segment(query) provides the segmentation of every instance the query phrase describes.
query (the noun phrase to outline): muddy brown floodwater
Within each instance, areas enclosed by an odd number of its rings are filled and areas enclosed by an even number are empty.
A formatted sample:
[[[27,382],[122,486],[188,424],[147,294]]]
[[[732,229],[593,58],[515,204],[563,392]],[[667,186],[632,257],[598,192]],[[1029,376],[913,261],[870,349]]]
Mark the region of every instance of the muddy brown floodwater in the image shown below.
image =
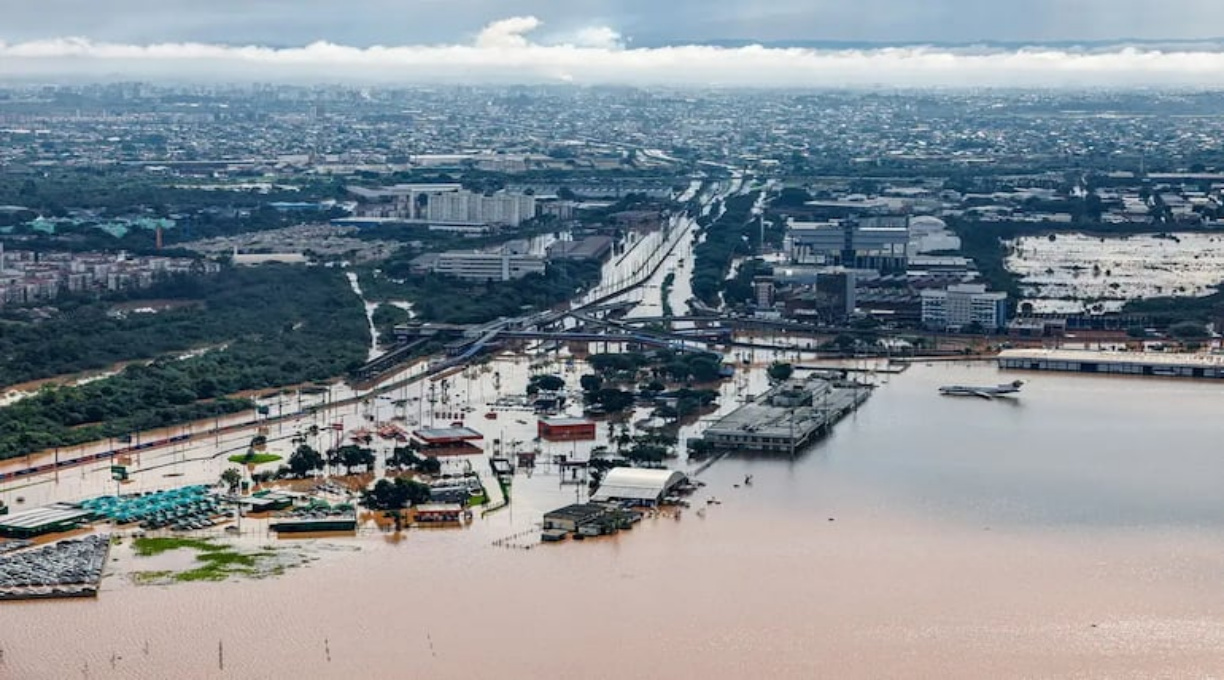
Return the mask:
[[[695,506],[716,495],[723,503],[645,522],[613,538],[511,549],[493,542],[531,529],[543,511],[572,499],[574,491],[544,471],[516,478],[513,505],[462,530],[409,530],[396,540],[378,535],[297,543],[316,560],[271,580],[138,587],[108,576],[98,600],[0,604],[0,676],[19,678],[523,678],[829,678],[1214,677],[1224,675],[1224,461],[1218,446],[1224,387],[1210,383],[1034,375],[1017,402],[940,398],[935,388],[946,383],[990,384],[1016,378],[990,367],[935,365],[892,377],[856,416],[842,423],[831,438],[795,461],[724,459],[708,470]],[[736,487],[750,473],[753,485]]]

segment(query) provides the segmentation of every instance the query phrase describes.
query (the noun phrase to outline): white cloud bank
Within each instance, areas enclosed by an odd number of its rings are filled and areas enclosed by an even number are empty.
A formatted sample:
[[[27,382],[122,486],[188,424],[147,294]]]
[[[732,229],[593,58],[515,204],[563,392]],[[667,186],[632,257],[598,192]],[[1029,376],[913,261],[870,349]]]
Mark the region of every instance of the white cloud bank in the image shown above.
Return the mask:
[[[352,47],[323,42],[291,48],[184,43],[138,45],[97,42],[76,38],[0,44],[0,78],[92,78],[379,83],[396,84],[450,82],[479,83],[550,83],[766,87],[916,86],[974,87],[979,86],[1063,87],[1190,86],[1217,87],[1224,71],[1224,53],[1211,46],[1180,50],[1127,47],[1075,51],[1035,48],[1007,51],[916,47],[863,50],[821,50],[752,46],[729,48],[695,45],[632,49],[616,31],[603,27],[588,28],[544,42],[528,38],[542,23],[534,17],[514,17],[491,23],[469,44]]]

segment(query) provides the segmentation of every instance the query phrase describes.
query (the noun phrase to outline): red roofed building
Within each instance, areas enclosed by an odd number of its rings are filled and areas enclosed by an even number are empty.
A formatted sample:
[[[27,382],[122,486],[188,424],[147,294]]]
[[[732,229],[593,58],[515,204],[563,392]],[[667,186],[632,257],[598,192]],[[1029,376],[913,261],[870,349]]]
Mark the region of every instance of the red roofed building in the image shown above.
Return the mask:
[[[476,453],[481,451],[480,447],[471,442],[483,440],[483,435],[476,431],[466,427],[448,427],[446,428],[429,428],[417,430],[412,433],[413,440],[418,446],[421,452],[427,455],[452,455]]]
[[[596,423],[586,419],[570,417],[557,417],[540,419],[537,426],[537,434],[541,439],[549,441],[568,441],[591,440],[596,439]]]

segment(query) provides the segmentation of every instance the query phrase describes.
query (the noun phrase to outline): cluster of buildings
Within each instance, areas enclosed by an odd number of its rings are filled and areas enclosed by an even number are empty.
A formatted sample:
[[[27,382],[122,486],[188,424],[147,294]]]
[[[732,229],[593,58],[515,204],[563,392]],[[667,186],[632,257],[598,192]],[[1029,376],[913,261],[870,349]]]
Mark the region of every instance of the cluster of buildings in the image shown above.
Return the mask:
[[[533,274],[544,274],[547,262],[544,257],[530,252],[525,241],[515,240],[489,250],[454,250],[420,255],[411,262],[411,271],[415,274],[437,274],[472,281],[509,281]]]
[[[612,251],[612,241],[610,237],[597,235],[574,241],[559,241],[546,248],[544,255],[533,251],[530,242],[523,240],[513,240],[488,250],[454,250],[420,255],[411,262],[411,271],[416,274],[432,273],[469,281],[510,281],[532,274],[544,274],[549,261],[602,260]]]
[[[221,267],[218,263],[200,259],[163,257],[131,257],[126,254],[54,252],[48,253],[6,250],[0,243],[0,305],[33,303],[53,300],[65,292],[112,291],[150,286],[162,276],[181,273],[200,274],[217,273]]]
[[[608,471],[591,497],[591,502],[570,505],[545,513],[542,528],[542,539],[547,542],[561,541],[571,534],[577,539],[616,533],[623,529],[629,529],[641,519],[641,513],[630,508],[652,508],[668,502],[680,502],[680,496],[692,492],[693,486],[685,474],[675,470],[616,467]]]
[[[360,217],[416,223],[427,223],[443,225],[474,226],[491,225],[515,227],[537,216],[537,205],[534,195],[501,191],[488,195],[467,190],[457,183],[437,183],[433,184],[400,184],[379,188],[349,187],[347,191],[361,199],[356,213]]]
[[[32,169],[46,164],[75,165],[144,164],[160,173],[263,178],[267,175],[480,171],[512,174],[569,174],[578,194],[617,196],[642,190],[606,173],[659,174],[705,162],[787,174],[847,175],[836,170],[879,167],[885,177],[926,165],[939,166],[931,177],[948,177],[950,169],[1049,168],[1051,186],[1061,181],[1060,170],[1095,160],[1105,171],[1166,171],[1162,159],[1193,160],[1208,140],[1224,133],[1214,114],[1223,95],[1213,92],[1185,98],[1172,93],[1032,92],[940,92],[896,94],[708,91],[673,92],[616,88],[387,88],[201,85],[167,86],[128,83],[74,86],[22,86],[0,91],[7,105],[0,115],[0,166]],[[520,184],[555,185],[530,176]],[[1154,109],[1168,115],[1158,122],[1151,114]]]
[[[357,263],[383,260],[400,248],[400,243],[358,237],[358,228],[323,224],[306,224],[295,226],[192,241],[184,245],[195,252],[214,257],[230,256],[235,265],[268,261],[302,262],[314,259],[341,259]]]
[[[787,232],[784,263],[774,266],[772,275],[753,280],[755,313],[829,324],[843,323],[857,313],[871,314],[879,319],[943,330],[976,329],[998,331],[1008,326],[1008,294],[987,289],[971,260],[955,253],[962,244],[941,219],[929,216],[851,215],[843,218],[820,221],[790,221]]]
[[[922,214],[983,223],[1018,223],[1065,229],[1083,224],[1224,227],[1224,179],[1209,141],[1224,136],[1223,94],[1083,92],[913,92],[909,93],[688,91],[611,88],[388,88],[198,85],[164,86],[123,84],[0,87],[0,170],[14,189],[2,202],[28,203],[51,215],[39,198],[49,168],[100,168],[117,176],[138,175],[169,187],[277,192],[269,207],[308,219],[331,208],[343,208],[317,180],[333,175],[352,185],[353,225],[409,221],[436,230],[481,235],[516,227],[538,216],[577,220],[595,199],[675,196],[686,184],[742,170],[760,177],[806,177],[810,201],[785,209],[794,222],[788,260],[771,285],[761,284],[757,307],[764,313],[835,321],[858,311],[929,327],[1005,326],[997,291],[963,287],[981,284],[968,260],[951,255],[958,246]],[[544,270],[547,260],[592,258],[565,245],[550,253],[446,252],[417,268],[474,280],[508,280]],[[250,205],[223,205],[130,213],[180,216],[184,231],[196,220],[241,221]],[[119,236],[133,229],[169,229],[171,224],[97,218],[98,227]],[[453,179],[478,170],[496,192],[467,190]],[[28,221],[25,208],[7,213],[0,205],[0,229]],[[30,225],[41,232],[69,227],[48,217]],[[626,211],[608,231],[640,228]],[[293,189],[303,189],[300,200],[284,200]]]

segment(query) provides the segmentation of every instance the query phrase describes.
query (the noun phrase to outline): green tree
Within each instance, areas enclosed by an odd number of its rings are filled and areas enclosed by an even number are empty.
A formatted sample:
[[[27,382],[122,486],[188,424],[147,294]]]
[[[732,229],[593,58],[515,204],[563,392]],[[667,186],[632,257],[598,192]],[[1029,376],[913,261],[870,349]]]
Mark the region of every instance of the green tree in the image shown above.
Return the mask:
[[[698,382],[705,383],[714,381],[720,379],[720,364],[719,360],[709,357],[701,355],[697,355],[689,361],[688,366],[694,380]]]
[[[407,489],[387,479],[380,479],[373,488],[363,492],[362,504],[373,510],[401,510],[407,507],[409,501]]]
[[[354,445],[345,445],[336,450],[338,462],[344,466],[346,470],[346,475],[353,475],[353,468],[364,466],[367,470],[371,470],[375,462],[375,456],[371,449]]]
[[[592,374],[581,375],[580,382],[581,387],[584,392],[597,392],[602,386],[603,380],[600,376]]]
[[[314,471],[323,469],[325,462],[324,457],[316,450],[303,442],[290,456],[288,462],[288,467],[296,477],[305,477]]]
[[[792,376],[794,371],[793,366],[789,363],[779,362],[775,362],[768,368],[768,376],[771,381],[778,382],[783,382],[787,380]]]
[[[389,466],[402,469],[416,466],[422,460],[411,447],[395,447],[386,462]]]
[[[414,505],[427,503],[431,500],[431,495],[429,486],[423,483],[408,479],[402,478],[397,478],[394,483],[398,490],[400,489],[410,503]]]
[[[670,452],[668,447],[659,444],[638,441],[624,455],[632,461],[641,462],[658,463],[664,461],[668,456]]]
[[[441,464],[437,457],[429,456],[425,456],[416,463],[415,468],[418,472],[431,475],[437,475],[441,470]]]
[[[1192,321],[1183,321],[1169,327],[1169,334],[1173,337],[1180,340],[1199,339],[1208,337],[1209,335],[1206,328],[1203,324]]]
[[[634,394],[614,388],[604,388],[595,392],[587,393],[587,397],[588,403],[600,406],[609,413],[614,413],[626,410],[632,406],[635,400]]]
[[[230,493],[235,493],[238,489],[243,478],[242,472],[237,468],[228,468],[220,474],[220,480],[227,488]]]
[[[565,380],[559,376],[551,375],[533,376],[530,380],[530,384],[535,385],[539,390],[550,391],[557,391],[565,388]]]
[[[683,381],[688,379],[691,374],[691,370],[689,364],[681,360],[675,360],[668,363],[664,368],[665,373],[671,377],[674,381]]]
[[[430,490],[428,486],[422,483],[400,477],[393,480],[381,479],[370,489],[363,493],[362,504],[371,509],[394,511],[401,510],[412,504],[418,504],[427,503],[430,499]]]

